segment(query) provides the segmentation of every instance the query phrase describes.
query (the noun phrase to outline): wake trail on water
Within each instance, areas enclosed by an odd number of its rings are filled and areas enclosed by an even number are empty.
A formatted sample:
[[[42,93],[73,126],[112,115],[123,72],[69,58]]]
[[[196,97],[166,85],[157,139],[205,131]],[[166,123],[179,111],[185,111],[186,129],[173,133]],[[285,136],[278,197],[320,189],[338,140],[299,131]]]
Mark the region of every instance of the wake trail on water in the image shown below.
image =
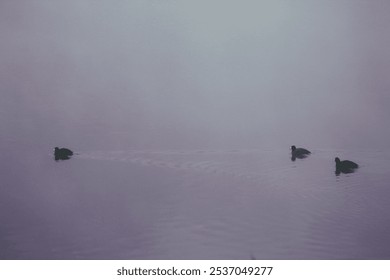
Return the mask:
[[[176,151],[172,150],[160,151],[136,150],[130,151],[95,151],[79,153],[78,157],[82,159],[91,160],[102,160],[129,163],[147,167],[152,167],[165,168],[180,171],[191,171],[219,175],[225,175],[256,182],[263,180],[271,174],[285,173],[291,171],[291,164],[288,160],[288,154],[282,158],[286,158],[285,163],[281,166],[273,160],[269,160],[272,156],[272,150],[188,150]]]

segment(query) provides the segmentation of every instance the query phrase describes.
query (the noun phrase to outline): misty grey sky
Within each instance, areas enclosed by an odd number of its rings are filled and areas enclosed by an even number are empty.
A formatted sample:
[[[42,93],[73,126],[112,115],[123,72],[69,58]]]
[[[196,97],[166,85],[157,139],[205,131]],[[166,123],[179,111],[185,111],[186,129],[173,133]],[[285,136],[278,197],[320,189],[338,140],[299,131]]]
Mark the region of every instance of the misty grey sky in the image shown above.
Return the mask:
[[[5,141],[25,137],[42,145],[62,145],[83,148],[120,148],[261,147],[279,146],[288,148],[291,144],[320,148],[338,147],[371,148],[389,147],[390,67],[390,2],[385,0],[297,1],[194,1],[88,1],[0,0],[0,117],[1,138]]]

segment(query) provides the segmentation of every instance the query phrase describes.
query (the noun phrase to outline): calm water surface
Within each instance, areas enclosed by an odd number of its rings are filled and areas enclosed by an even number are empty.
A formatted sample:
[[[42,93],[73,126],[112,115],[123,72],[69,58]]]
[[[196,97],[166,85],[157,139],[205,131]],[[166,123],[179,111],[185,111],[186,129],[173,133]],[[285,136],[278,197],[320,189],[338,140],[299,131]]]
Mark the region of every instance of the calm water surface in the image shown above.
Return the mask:
[[[390,259],[390,188],[390,153],[385,151],[314,150],[310,157],[292,162],[287,148],[278,150],[239,150],[81,151],[70,160],[55,162],[49,150],[24,151],[10,148],[5,152],[0,193],[0,258],[5,259],[258,259]],[[357,173],[335,175],[334,155],[357,161],[361,166]]]

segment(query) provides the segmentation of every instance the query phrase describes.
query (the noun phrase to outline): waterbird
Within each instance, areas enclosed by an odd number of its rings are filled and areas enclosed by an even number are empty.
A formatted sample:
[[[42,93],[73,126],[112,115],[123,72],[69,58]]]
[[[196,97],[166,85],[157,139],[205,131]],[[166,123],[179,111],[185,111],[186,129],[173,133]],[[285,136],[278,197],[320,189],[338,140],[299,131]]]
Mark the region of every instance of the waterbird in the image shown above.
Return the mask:
[[[301,158],[301,159],[306,157],[312,153],[306,149],[302,148],[295,148],[297,147],[293,145],[292,147],[291,145],[291,153],[292,157],[291,160],[294,161],[295,161],[296,158]]]
[[[66,160],[70,158],[73,154],[74,153],[70,150],[66,148],[60,148],[56,147],[55,146],[54,151],[55,160]]]
[[[336,175],[340,174],[341,173],[351,173],[355,171],[359,166],[359,165],[354,162],[348,160],[344,160],[342,161],[337,157],[335,158],[336,166]]]

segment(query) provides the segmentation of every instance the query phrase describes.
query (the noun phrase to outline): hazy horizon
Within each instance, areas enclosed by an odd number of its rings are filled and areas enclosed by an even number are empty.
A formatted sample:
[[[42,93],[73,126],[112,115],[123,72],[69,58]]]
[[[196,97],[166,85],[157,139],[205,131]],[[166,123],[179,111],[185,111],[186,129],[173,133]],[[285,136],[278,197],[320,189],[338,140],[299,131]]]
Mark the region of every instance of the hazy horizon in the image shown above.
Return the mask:
[[[388,124],[390,102],[388,73],[390,69],[389,2],[385,1],[300,1],[116,1],[0,1],[0,32],[3,40],[0,46],[1,136],[4,141],[26,138],[26,146],[52,147],[64,145],[77,149],[183,148],[200,147],[237,147],[244,148],[279,147],[288,149],[290,145],[318,148],[337,148],[376,149],[389,148],[390,132]]]

